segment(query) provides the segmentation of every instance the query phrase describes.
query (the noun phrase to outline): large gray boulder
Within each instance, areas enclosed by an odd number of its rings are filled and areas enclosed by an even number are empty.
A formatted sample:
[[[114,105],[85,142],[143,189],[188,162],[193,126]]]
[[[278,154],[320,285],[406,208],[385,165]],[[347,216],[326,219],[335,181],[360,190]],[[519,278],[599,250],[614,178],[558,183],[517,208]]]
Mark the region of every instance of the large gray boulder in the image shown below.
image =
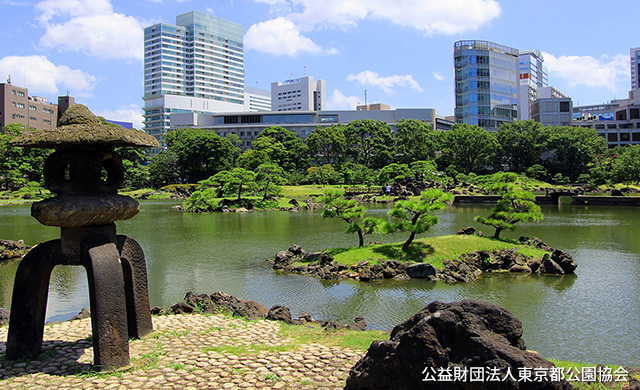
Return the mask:
[[[554,365],[536,353],[527,351],[522,337],[522,323],[508,311],[495,305],[469,300],[451,303],[433,302],[408,320],[394,328],[389,341],[374,341],[366,354],[352,369],[347,380],[345,389],[448,389],[573,389],[567,381],[550,382],[548,375],[540,382],[518,381],[521,368],[535,369],[547,373]],[[424,381],[425,378],[440,379],[441,369],[458,370],[480,369],[485,375],[492,372],[499,381],[483,381],[471,382],[462,380],[454,381]]]

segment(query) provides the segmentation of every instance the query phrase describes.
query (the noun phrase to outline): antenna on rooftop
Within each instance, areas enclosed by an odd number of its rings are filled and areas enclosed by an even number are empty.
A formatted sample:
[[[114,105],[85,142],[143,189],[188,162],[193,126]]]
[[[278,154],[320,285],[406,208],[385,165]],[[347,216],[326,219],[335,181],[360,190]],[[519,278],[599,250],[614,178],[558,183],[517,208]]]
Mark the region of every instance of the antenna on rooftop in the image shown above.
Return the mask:
[[[367,106],[367,90],[364,90],[364,105]]]
[[[304,73],[303,71],[305,77],[307,75],[306,68],[306,64],[304,67]]]
[[[11,84],[11,76],[9,73],[7,80],[7,84]]]

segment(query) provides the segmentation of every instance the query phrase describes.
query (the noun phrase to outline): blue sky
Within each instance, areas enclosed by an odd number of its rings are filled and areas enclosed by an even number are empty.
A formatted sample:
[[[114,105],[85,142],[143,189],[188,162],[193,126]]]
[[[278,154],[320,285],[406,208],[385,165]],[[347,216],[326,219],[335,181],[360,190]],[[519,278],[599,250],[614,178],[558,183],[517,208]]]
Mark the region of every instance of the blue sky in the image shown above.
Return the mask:
[[[440,115],[452,115],[454,106],[453,77],[453,43],[465,39],[487,40],[524,50],[537,49],[544,53],[550,84],[572,97],[575,105],[597,104],[616,98],[626,98],[630,87],[629,48],[640,46],[640,38],[636,29],[640,3],[636,0],[614,0],[606,2],[590,0],[282,0],[41,0],[0,0],[0,11],[4,20],[0,27],[0,81],[4,82],[10,73],[13,84],[28,87],[31,95],[42,96],[52,101],[68,92],[95,113],[111,119],[130,121],[140,128],[143,87],[143,28],[158,22],[175,23],[175,15],[194,10],[207,12],[243,25],[245,34],[245,85],[270,89],[270,83],[306,75],[326,80],[328,109],[351,109],[363,102],[366,89],[369,103],[382,102],[397,108],[422,107],[435,108]]]

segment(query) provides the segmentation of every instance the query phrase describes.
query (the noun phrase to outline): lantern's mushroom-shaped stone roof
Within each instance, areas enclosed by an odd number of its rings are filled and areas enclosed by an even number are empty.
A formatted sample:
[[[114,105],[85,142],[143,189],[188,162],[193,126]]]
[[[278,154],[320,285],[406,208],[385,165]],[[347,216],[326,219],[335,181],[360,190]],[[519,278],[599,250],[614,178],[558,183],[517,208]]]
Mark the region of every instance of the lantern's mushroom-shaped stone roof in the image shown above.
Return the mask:
[[[80,104],[75,104],[67,109],[60,120],[58,128],[54,130],[34,131],[24,133],[14,138],[11,143],[15,146],[45,148],[54,148],[79,146],[106,145],[117,147],[160,147],[159,142],[152,136],[142,131],[134,129],[126,129],[120,126],[105,124],[85,106]]]

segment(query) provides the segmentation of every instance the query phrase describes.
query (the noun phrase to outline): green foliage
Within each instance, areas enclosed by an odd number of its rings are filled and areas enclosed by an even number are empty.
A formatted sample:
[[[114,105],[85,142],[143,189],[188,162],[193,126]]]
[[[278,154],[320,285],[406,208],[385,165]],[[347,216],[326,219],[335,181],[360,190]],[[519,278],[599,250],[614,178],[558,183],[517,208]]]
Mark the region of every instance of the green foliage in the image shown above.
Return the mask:
[[[307,174],[304,180],[304,183],[309,184],[342,184],[344,181],[344,177],[341,173],[336,171],[333,166],[329,164],[326,164],[319,167],[315,166],[309,167],[307,170]]]
[[[340,124],[322,128],[318,127],[312,131],[306,140],[309,150],[311,158],[326,164],[339,164],[345,160],[346,145],[345,126]]]
[[[376,176],[373,170],[361,164],[351,163],[353,162],[348,162],[341,165],[338,170],[344,179],[344,184],[353,185],[357,184],[366,185],[373,185],[376,179]]]
[[[174,151],[170,149],[160,152],[150,159],[148,167],[149,173],[149,178],[151,185],[157,188],[172,184],[179,182],[180,170],[178,159]]]
[[[308,147],[297,134],[278,126],[274,126],[264,130],[258,135],[253,143],[253,148],[257,151],[263,151],[268,157],[271,162],[275,163],[281,167],[287,172],[306,169],[308,165]]]
[[[438,218],[430,212],[444,208],[445,203],[453,200],[452,194],[445,194],[441,189],[430,189],[421,193],[418,201],[404,200],[395,201],[394,207],[387,213],[400,221],[388,225],[388,232],[394,232],[398,231],[405,232],[410,232],[410,235],[403,245],[402,250],[406,252],[417,234],[420,234],[426,231],[432,226],[438,223]]]
[[[25,131],[41,131],[23,125],[15,124],[11,124],[4,127],[0,133],[0,188],[4,188],[8,190],[17,190],[21,188],[31,181],[39,182],[43,181],[41,175],[45,160],[52,153],[52,149],[26,148],[15,147],[9,143],[16,136]]]
[[[324,208],[322,215],[324,217],[338,217],[348,223],[347,233],[357,233],[359,238],[359,247],[364,246],[364,236],[368,234],[372,234],[378,231],[382,222],[373,218],[363,218],[366,211],[366,207],[357,204],[356,200],[348,200],[343,198],[344,192],[340,190],[326,189],[323,195],[318,199]]]
[[[548,150],[553,152],[553,157],[548,163],[552,172],[560,173],[564,176],[568,176],[570,180],[575,181],[580,174],[587,172],[588,164],[594,160],[595,156],[604,152],[607,146],[606,140],[602,137],[600,137],[595,129],[577,127],[559,126],[548,127],[548,131],[550,135]]]
[[[269,156],[265,150],[248,149],[238,156],[237,161],[237,166],[249,170],[256,171],[259,166],[263,164],[271,163]]]
[[[545,167],[539,164],[534,164],[526,169],[524,174],[528,177],[539,180],[543,181],[547,181],[549,177],[549,173]]]
[[[502,163],[508,164],[513,171],[520,173],[539,162],[543,153],[546,149],[549,141],[549,132],[541,123],[530,120],[524,121],[516,121],[512,123],[505,123],[501,125],[497,133],[497,139],[501,147],[501,151]]]
[[[517,179],[518,175],[514,173],[507,173],[500,176],[488,189],[493,192],[499,193],[501,196],[496,205],[491,210],[489,216],[485,217],[479,216],[474,217],[476,221],[495,228],[494,238],[498,239],[502,230],[509,229],[513,229],[515,223],[520,222],[539,221],[543,219],[543,215],[539,207],[533,201],[535,198],[533,194],[527,191],[516,188],[514,183]]]
[[[222,171],[210,178],[199,183],[206,186],[211,182],[219,189],[221,188],[223,194],[237,194],[237,200],[240,200],[244,189],[245,190],[251,191],[255,190],[256,184],[256,173],[247,170],[243,168],[235,168],[230,171]]]
[[[216,189],[211,187],[203,188],[193,192],[184,202],[184,209],[188,211],[195,212],[211,212],[219,207],[219,202]]]
[[[165,136],[165,140],[168,147],[176,156],[180,174],[180,178],[182,182],[197,182],[213,175],[222,170],[229,169],[232,165],[237,149],[228,139],[223,138],[208,130],[186,128],[188,129],[176,129],[168,132]]]
[[[481,170],[483,165],[492,162],[500,146],[495,136],[491,133],[476,125],[460,124],[456,124],[448,131],[442,134],[441,141],[443,156],[441,161],[450,163],[457,171],[462,173],[477,172]]]
[[[612,170],[612,176],[614,181],[626,184],[627,186],[632,183],[639,184],[640,182],[640,145],[635,145],[623,148],[618,158],[614,160]]]
[[[351,157],[353,162],[372,168],[379,168],[385,166],[393,160],[395,141],[390,126],[385,122],[366,119],[353,121],[348,124],[345,129],[347,144],[347,154]]]
[[[286,184],[286,175],[283,169],[276,164],[272,163],[264,163],[257,168],[256,175],[256,182],[261,188],[260,190],[264,192],[263,199],[264,200],[270,195],[277,195],[282,192],[280,186]]]
[[[426,160],[433,159],[436,153],[439,149],[439,132],[432,129],[428,123],[413,119],[408,120],[402,119],[396,126],[396,146],[399,162],[408,164],[418,160]]]
[[[394,183],[397,179],[401,179],[407,176],[411,176],[411,172],[407,164],[401,164],[393,163],[384,167],[379,170],[378,175],[377,183],[381,185],[388,183]]]

